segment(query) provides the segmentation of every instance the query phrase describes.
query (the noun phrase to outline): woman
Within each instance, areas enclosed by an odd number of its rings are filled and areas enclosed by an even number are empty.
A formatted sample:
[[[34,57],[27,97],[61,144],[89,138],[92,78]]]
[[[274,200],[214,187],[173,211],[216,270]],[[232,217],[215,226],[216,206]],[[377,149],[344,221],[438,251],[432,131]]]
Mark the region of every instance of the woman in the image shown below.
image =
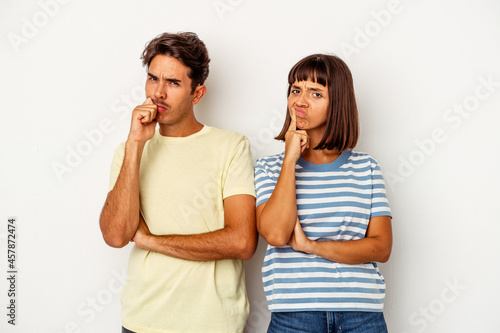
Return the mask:
[[[358,117],[351,74],[345,63],[336,56],[317,54],[302,59],[291,69],[288,79],[288,111],[282,131],[275,139],[285,140],[285,149],[283,153],[259,159],[256,164],[257,216],[258,231],[269,244],[262,270],[264,287],[269,308],[272,313],[268,332],[387,332],[382,310],[385,294],[385,283],[376,262],[386,262],[390,256],[392,245],[391,212],[387,201],[383,177],[377,161],[369,155],[352,150],[356,144],[359,132]]]

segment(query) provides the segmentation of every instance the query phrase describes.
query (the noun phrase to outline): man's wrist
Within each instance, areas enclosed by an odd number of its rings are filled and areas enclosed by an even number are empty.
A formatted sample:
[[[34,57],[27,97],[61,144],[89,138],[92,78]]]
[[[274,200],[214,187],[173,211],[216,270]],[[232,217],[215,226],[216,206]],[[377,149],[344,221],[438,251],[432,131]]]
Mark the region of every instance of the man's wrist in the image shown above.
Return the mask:
[[[140,248],[144,250],[150,250],[149,245],[149,240],[147,235],[141,235],[140,238],[135,240],[136,245]]]
[[[143,149],[146,143],[146,142],[134,140],[129,137],[126,142],[125,145],[126,149],[137,151],[139,151]]]
[[[133,161],[138,164],[142,157],[142,153],[144,149],[145,143],[135,141],[131,140],[127,140],[125,144],[125,153],[126,159],[130,161]]]

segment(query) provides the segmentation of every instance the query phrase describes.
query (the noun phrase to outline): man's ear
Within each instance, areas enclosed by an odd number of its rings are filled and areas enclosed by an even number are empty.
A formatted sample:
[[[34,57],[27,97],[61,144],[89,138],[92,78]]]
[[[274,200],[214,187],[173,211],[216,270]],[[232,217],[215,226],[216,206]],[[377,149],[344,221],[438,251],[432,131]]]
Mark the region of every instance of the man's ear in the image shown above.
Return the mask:
[[[192,101],[193,105],[197,104],[206,93],[207,91],[207,89],[205,85],[198,85],[195,89],[193,93],[193,99]]]

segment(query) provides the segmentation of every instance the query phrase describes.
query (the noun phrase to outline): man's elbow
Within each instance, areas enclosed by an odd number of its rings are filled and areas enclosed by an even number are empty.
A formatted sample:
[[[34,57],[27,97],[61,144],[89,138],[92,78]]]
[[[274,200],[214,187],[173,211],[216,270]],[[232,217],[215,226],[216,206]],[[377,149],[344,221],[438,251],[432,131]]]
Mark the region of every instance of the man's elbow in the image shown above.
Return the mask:
[[[104,225],[101,220],[101,232],[105,243],[109,246],[115,248],[121,248],[127,245],[132,237],[127,237],[124,233],[118,232],[115,230],[110,229],[104,226]]]
[[[239,242],[238,243],[237,247],[238,259],[246,260],[250,260],[252,258],[256,251],[258,239],[256,234],[255,236],[250,236],[243,240]]]
[[[100,221],[99,222],[102,235],[105,242],[109,246],[115,248],[121,248],[127,245],[133,236],[133,232],[130,236],[130,230],[123,230],[114,224],[107,220],[101,215]]]
[[[127,240],[121,237],[108,235],[104,233],[103,234],[103,238],[106,244],[111,247],[116,248],[122,248],[128,244],[129,242],[129,240]]]

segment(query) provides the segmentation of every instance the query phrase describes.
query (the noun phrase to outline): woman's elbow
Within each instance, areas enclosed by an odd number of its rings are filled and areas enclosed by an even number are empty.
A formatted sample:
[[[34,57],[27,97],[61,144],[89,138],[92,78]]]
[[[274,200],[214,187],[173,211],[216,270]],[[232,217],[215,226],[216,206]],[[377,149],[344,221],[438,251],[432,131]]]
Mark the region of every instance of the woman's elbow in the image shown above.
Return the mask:
[[[376,261],[381,263],[385,263],[389,260],[391,253],[391,247],[386,247],[384,248],[380,248],[376,250],[377,254],[377,259]]]
[[[289,243],[291,235],[287,235],[283,233],[279,233],[273,232],[274,233],[262,234],[261,235],[266,241],[269,245],[277,247],[281,247],[286,245]]]

